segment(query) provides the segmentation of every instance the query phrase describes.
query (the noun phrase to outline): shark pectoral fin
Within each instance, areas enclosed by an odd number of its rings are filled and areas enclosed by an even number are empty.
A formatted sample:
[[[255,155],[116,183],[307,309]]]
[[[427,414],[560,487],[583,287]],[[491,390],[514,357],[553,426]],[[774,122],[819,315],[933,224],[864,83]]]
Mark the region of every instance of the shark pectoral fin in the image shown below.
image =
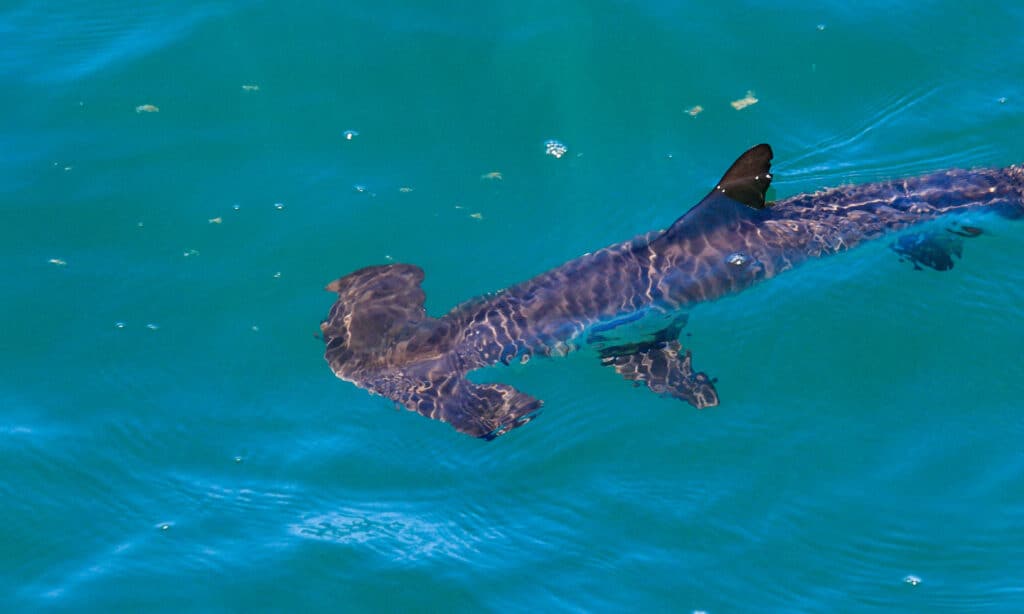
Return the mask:
[[[474,384],[460,375],[453,375],[417,388],[404,403],[409,408],[427,417],[449,423],[459,432],[487,440],[491,440],[529,422],[538,415],[538,411],[542,405],[541,401],[510,386],[496,383]]]
[[[693,371],[691,354],[688,350],[681,354],[682,347],[678,340],[659,340],[653,342],[603,348],[600,353],[602,365],[611,366],[627,380],[644,384],[655,393],[670,396],[684,401],[699,409],[717,406],[719,401],[713,380],[704,373]]]
[[[964,226],[955,224],[944,232],[936,230],[908,233],[899,236],[889,247],[902,258],[913,264],[915,270],[922,270],[922,265],[935,270],[942,271],[952,269],[954,265],[953,257],[962,258],[964,238],[975,238],[984,233],[980,228],[973,226]]]

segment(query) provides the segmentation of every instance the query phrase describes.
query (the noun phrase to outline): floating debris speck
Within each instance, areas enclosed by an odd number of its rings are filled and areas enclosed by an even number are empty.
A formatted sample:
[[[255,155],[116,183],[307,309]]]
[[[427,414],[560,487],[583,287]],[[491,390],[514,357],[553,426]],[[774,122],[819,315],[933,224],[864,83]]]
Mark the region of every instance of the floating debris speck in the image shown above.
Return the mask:
[[[146,326],[147,329],[155,331],[159,329],[159,325],[155,323],[147,323]]]
[[[754,91],[748,90],[745,97],[731,102],[732,107],[737,110],[742,110],[760,101],[754,96]]]
[[[66,172],[71,171],[73,168],[73,166],[69,165],[68,166],[64,166],[63,169]]]
[[[197,250],[193,249],[188,249],[183,252],[183,256],[186,257],[190,257],[199,255],[201,253]]]
[[[282,274],[280,273],[282,272],[275,272],[272,277],[275,279],[280,279]]]
[[[243,462],[243,457],[239,456],[235,456],[233,459],[236,464],[239,464]]]
[[[144,227],[144,223],[141,221],[137,222],[137,228],[142,228]]]
[[[347,130],[343,132],[343,137],[347,140],[352,140],[356,137],[359,136],[359,132],[355,130]]]
[[[222,217],[218,216],[219,217],[209,218],[207,223],[212,224],[222,224]]]
[[[120,329],[121,329],[125,328],[126,324],[126,323],[122,321],[119,321],[114,323],[115,328]]]
[[[282,203],[278,202],[274,204],[274,208],[279,211],[284,209],[285,207],[286,206]]]
[[[354,191],[358,193],[363,193],[367,192],[367,188],[365,185],[361,184],[354,184],[353,187]]]
[[[243,84],[241,87],[242,91],[251,92],[259,91],[260,89],[259,85],[255,84]]]
[[[136,107],[135,108],[136,113],[155,113],[161,111],[157,106],[150,104],[144,104]]]
[[[915,586],[919,585],[922,581],[920,577],[913,575],[908,575],[902,580],[907,584],[911,586]]]
[[[48,263],[51,264],[62,267],[67,266],[67,262],[61,259],[57,258],[52,258],[48,260]]]
[[[820,24],[817,24],[816,29],[819,31],[824,31],[826,28],[826,24],[822,23],[818,23]]]
[[[567,151],[567,147],[559,141],[554,139],[545,141],[545,153],[560,159]]]
[[[470,218],[478,220],[482,220],[484,218],[483,217],[482,213],[477,212],[475,213],[471,213],[469,216]]]
[[[695,105],[684,111],[690,116],[695,117],[701,113],[705,109],[700,105]]]
[[[503,181],[503,174],[499,171],[492,171],[481,175],[481,180],[496,181]]]
[[[996,100],[1001,104],[1005,104],[1007,101],[1008,100],[1007,97],[1001,97]]]
[[[232,209],[235,211],[239,211],[240,209],[240,205],[236,203],[232,205]]]
[[[399,188],[399,192],[402,193],[410,193],[414,191],[414,188],[407,186],[403,186]]]
[[[163,523],[159,525],[160,530],[164,531],[168,531],[171,527],[171,523]]]
[[[392,261],[394,260],[393,256],[389,254],[385,254],[384,258],[388,261]]]
[[[254,332],[259,332],[259,328],[257,325],[253,325],[250,329]]]

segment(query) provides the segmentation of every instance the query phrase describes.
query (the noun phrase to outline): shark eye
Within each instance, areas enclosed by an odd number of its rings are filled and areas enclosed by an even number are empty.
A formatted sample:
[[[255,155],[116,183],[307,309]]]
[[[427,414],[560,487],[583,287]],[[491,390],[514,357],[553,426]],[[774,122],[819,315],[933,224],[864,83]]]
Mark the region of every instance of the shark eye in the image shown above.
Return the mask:
[[[728,255],[726,259],[727,263],[737,267],[745,265],[749,262],[749,257],[745,254],[741,252],[735,252]]]

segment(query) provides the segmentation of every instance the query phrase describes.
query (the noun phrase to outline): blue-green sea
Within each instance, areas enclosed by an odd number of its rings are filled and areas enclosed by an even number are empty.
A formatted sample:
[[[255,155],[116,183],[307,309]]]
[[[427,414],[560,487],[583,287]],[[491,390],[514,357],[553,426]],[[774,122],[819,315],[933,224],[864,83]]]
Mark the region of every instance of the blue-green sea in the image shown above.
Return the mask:
[[[474,440],[333,377],[315,335],[334,298],[323,285],[364,265],[409,262],[424,268],[428,312],[437,316],[465,299],[503,288],[600,247],[668,225],[703,197],[739,153],[758,142],[774,145],[775,198],[831,187],[948,169],[1024,163],[1024,5],[1014,1],[699,3],[612,0],[452,3],[387,0],[334,2],[5,0],[0,8],[0,610],[6,612],[496,611],[777,612],[1022,612],[1024,593],[1024,223],[984,215],[952,271],[915,271],[881,240],[691,310],[683,338],[698,368],[717,378],[722,405],[701,411],[626,383],[586,349],[564,358],[478,372],[478,381],[501,381],[546,401],[541,418],[491,443]],[[552,138],[567,147],[561,158],[545,154]]]

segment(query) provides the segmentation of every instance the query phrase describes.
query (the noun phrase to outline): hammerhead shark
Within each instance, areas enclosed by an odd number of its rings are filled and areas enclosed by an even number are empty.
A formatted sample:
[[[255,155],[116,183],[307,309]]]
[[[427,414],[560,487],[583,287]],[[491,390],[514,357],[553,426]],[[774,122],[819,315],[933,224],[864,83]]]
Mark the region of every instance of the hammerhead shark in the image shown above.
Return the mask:
[[[767,203],[765,194],[771,182],[772,147],[760,143],[741,155],[705,198],[667,228],[589,253],[507,289],[457,305],[440,318],[426,315],[422,269],[409,263],[364,267],[325,286],[338,296],[321,328],[327,362],[338,377],[430,418],[446,422],[462,433],[491,440],[534,419],[543,403],[539,399],[502,383],[473,383],[465,377],[470,371],[499,363],[526,362],[533,356],[561,356],[587,342],[596,348],[601,361],[629,381],[704,409],[720,402],[712,378],[693,369],[691,352],[678,341],[688,307],[739,291],[791,269],[806,260],[848,250],[871,240],[938,217],[988,210],[1009,218],[1024,217],[1024,167],[1018,165],[995,169],[947,170],[912,178],[827,189]],[[942,270],[952,267],[951,253],[960,256],[960,238],[981,234],[977,226],[953,226],[944,230],[901,236],[891,247],[914,264]],[[631,342],[622,340],[621,331],[651,329],[652,321],[656,330]]]

